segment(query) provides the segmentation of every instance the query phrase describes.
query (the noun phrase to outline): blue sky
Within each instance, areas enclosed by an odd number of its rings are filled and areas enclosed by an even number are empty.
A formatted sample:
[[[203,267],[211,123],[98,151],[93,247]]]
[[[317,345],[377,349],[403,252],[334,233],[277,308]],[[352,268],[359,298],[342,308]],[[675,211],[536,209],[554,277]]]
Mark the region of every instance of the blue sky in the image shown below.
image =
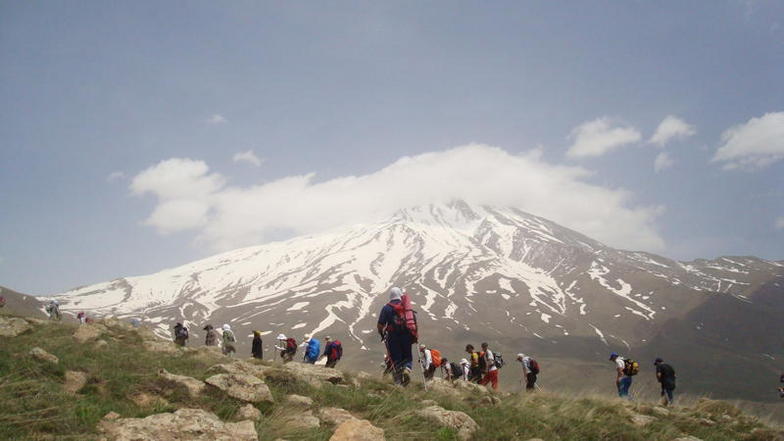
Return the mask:
[[[646,249],[679,260],[735,254],[784,259],[784,2],[727,0],[711,2],[293,2],[0,2],[0,284],[25,292],[44,294],[127,275],[145,274],[228,249],[369,219],[366,213],[427,200],[408,197],[421,185],[430,189],[422,197],[435,199],[467,195],[476,203],[509,203],[577,229],[617,247]],[[481,173],[497,169],[498,179],[486,184]],[[654,136],[667,116],[671,123]]]

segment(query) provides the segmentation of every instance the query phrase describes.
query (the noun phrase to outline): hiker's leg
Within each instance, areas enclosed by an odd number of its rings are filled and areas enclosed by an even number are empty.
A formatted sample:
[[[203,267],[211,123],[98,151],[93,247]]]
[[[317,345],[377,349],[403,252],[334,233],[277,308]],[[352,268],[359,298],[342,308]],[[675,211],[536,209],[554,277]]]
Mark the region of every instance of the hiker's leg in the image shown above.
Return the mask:
[[[674,400],[673,391],[673,389],[672,388],[668,388],[664,391],[666,392],[667,402],[668,405],[672,405]]]
[[[499,371],[498,370],[494,370],[489,373],[491,376],[491,383],[492,387],[494,390],[498,390],[498,375]]]
[[[630,386],[631,386],[631,377],[625,376],[621,378],[619,386],[619,396],[623,398],[628,398]]]

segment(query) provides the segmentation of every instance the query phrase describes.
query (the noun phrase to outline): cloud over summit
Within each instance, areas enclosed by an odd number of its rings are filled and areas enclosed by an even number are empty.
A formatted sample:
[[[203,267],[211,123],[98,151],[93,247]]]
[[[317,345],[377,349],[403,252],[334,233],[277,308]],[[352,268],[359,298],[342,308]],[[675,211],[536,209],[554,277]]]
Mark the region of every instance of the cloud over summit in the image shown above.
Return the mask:
[[[199,240],[215,250],[224,250],[266,242],[281,230],[297,234],[314,233],[341,226],[379,220],[402,208],[461,199],[469,203],[496,206],[513,206],[550,219],[614,246],[633,249],[658,250],[663,249],[663,241],[655,229],[654,220],[661,211],[660,207],[636,207],[631,205],[631,194],[621,189],[610,189],[586,182],[591,173],[584,168],[550,164],[542,160],[539,151],[513,154],[499,148],[482,145],[469,145],[452,149],[404,157],[373,173],[318,181],[314,174],[290,176],[262,184],[245,187],[228,186],[221,175],[210,173],[205,162],[177,158],[166,160],[145,170],[134,178],[131,188],[135,194],[154,194],[159,202],[145,222],[163,232],[194,230]]]

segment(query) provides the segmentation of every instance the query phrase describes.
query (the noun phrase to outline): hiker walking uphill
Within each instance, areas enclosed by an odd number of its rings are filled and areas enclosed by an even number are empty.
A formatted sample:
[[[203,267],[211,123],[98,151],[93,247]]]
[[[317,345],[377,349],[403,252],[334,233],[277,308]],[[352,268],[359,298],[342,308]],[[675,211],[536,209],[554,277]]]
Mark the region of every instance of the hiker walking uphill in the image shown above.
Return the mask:
[[[211,324],[207,324],[202,330],[206,331],[205,338],[205,346],[218,346],[218,333]]]
[[[441,356],[440,351],[433,349],[429,349],[423,344],[418,347],[421,355],[421,361],[425,380],[432,379],[437,368],[441,366]]]
[[[473,345],[469,344],[465,347],[465,352],[469,354],[470,365],[469,368],[468,381],[477,383],[481,380],[482,376],[482,372],[481,365],[482,361],[479,353],[475,351]]]
[[[674,369],[661,358],[655,358],[654,365],[656,369],[656,377],[661,386],[661,394],[664,407],[665,406],[671,405],[674,399],[673,392],[675,388],[676,377]]]
[[[319,340],[311,336],[306,342],[306,348],[305,353],[303,359],[304,362],[310,364],[315,364],[319,357],[321,344]]]
[[[517,355],[517,361],[521,363],[523,371],[523,376],[525,380],[525,387],[526,391],[533,391],[536,386],[537,375],[539,374],[539,366],[537,361],[530,357],[521,353]]]
[[[463,369],[461,365],[455,362],[451,362],[446,358],[442,358],[441,364],[441,368],[443,373],[443,377],[445,380],[452,381],[463,379]]]
[[[56,300],[51,300],[49,304],[46,306],[45,310],[49,315],[49,320],[61,320],[62,317],[59,308],[59,302]]]
[[[235,344],[236,338],[229,324],[224,324],[222,328],[223,330],[222,336],[223,350],[223,354],[232,357],[236,352]]]
[[[389,293],[389,302],[380,310],[377,326],[378,331],[385,345],[394,365],[394,383],[405,386],[409,384],[413,360],[411,345],[417,342],[417,330],[415,314],[411,307],[411,302],[408,294],[404,295],[401,289],[394,286]]]
[[[178,322],[174,327],[174,343],[180,346],[185,346],[187,341],[189,337],[188,329],[183,324]]]
[[[334,368],[336,364],[342,357],[342,343],[338,340],[333,340],[328,335],[325,339],[325,347],[324,352],[322,356],[327,358],[326,364],[325,366],[329,368]]]
[[[502,363],[500,358],[500,354],[494,354],[489,348],[489,346],[486,342],[481,344],[483,353],[480,360],[484,359],[483,368],[483,373],[484,375],[479,382],[480,385],[487,385],[489,382],[494,391],[498,389],[498,370]]]
[[[257,330],[253,331],[253,338],[251,352],[252,357],[256,359],[263,359],[263,348],[262,343],[261,332]]]
[[[283,362],[286,363],[292,361],[295,354],[297,350],[297,344],[295,338],[288,338],[282,333],[277,336],[278,344],[274,347],[280,351],[280,355]]]
[[[609,359],[614,365],[616,369],[616,385],[619,397],[624,398],[629,398],[629,394],[632,383],[632,377],[639,372],[639,365],[636,361],[619,356],[617,352],[612,352]]]
[[[467,359],[463,358],[460,362],[460,378],[464,381],[469,381],[469,377],[471,368],[470,363]]]

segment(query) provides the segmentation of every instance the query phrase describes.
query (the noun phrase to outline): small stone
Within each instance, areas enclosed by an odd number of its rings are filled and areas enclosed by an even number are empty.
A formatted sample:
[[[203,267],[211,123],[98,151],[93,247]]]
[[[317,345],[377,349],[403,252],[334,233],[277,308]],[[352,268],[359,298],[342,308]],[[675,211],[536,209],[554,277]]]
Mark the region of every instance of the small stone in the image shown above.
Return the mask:
[[[66,392],[70,394],[76,394],[86,385],[88,377],[85,372],[77,371],[65,371],[65,383],[63,388]]]
[[[653,417],[645,415],[637,414],[636,414],[631,417],[632,422],[635,426],[642,427],[643,427],[655,421],[657,419]]]
[[[373,426],[368,420],[351,419],[340,424],[336,429],[329,441],[385,441],[384,433],[383,429]]]
[[[261,411],[251,404],[247,404],[239,409],[237,415],[237,419],[242,420],[248,420],[257,421],[261,419],[262,415]]]
[[[117,413],[113,411],[112,411],[104,415],[103,419],[111,421],[116,420],[120,418],[120,415]]]
[[[34,347],[29,351],[29,355],[38,360],[54,364],[59,364],[59,359],[55,355],[51,354],[44,350],[38,347]]]
[[[292,394],[286,396],[286,403],[292,406],[309,407],[313,405],[313,400],[308,397],[297,395]]]
[[[317,417],[316,418],[310,410],[302,413],[296,413],[283,418],[282,423],[286,426],[292,428],[304,430],[317,428],[320,427],[320,421]]]

